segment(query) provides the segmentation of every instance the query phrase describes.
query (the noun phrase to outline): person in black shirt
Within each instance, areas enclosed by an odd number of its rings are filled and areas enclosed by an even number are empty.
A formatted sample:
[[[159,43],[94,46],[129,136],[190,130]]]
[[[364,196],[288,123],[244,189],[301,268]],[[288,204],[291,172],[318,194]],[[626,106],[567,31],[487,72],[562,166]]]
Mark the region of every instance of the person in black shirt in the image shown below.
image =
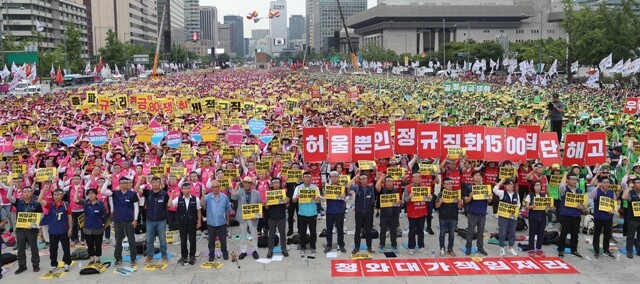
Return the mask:
[[[361,237],[361,233],[366,237],[366,244],[369,252],[373,254],[371,232],[373,225],[373,218],[375,202],[375,194],[373,188],[368,185],[368,175],[360,175],[360,170],[358,170],[355,175],[359,177],[357,185],[351,185],[350,190],[355,207],[355,221],[356,225],[354,237],[354,243],[355,247],[351,254],[357,253],[360,249]],[[352,184],[355,180],[355,177],[351,182]]]
[[[399,222],[400,207],[403,201],[400,198],[392,207],[381,208],[380,221],[380,250],[384,250],[385,246],[387,228],[390,232],[390,238],[392,249],[395,253],[397,250],[397,229]],[[385,174],[377,181],[376,190],[381,194],[399,194],[398,190],[393,185],[393,178]],[[382,184],[384,179],[384,187]]]
[[[451,179],[446,176],[443,180],[443,185],[444,187],[438,195],[438,198],[435,207],[439,209],[438,211],[440,226],[439,243],[441,250],[440,254],[443,257],[445,253],[445,237],[447,233],[449,234],[448,238],[448,242],[446,246],[446,251],[450,256],[455,257],[456,255],[453,250],[455,229],[457,228],[458,215],[459,209],[463,207],[463,202],[461,198],[455,198],[451,201],[444,202],[443,197],[443,190],[454,191],[452,188],[453,183]]]
[[[275,205],[266,205],[267,210],[266,214],[268,218],[268,226],[269,230],[268,239],[268,249],[267,258],[271,258],[273,255],[273,250],[275,243],[276,229],[279,234],[279,244],[280,244],[283,256],[288,257],[289,255],[287,249],[285,233],[286,210],[289,205],[289,197],[285,196],[285,198],[281,204]],[[271,190],[282,190],[280,178],[273,178],[271,181]]]

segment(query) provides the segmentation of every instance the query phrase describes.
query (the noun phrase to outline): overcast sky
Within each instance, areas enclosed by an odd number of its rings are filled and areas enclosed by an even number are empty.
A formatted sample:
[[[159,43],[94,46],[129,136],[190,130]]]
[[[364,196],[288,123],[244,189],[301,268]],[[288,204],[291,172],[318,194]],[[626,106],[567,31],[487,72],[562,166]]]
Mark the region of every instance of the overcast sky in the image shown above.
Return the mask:
[[[270,0],[200,0],[200,5],[205,6],[213,6],[217,7],[219,21],[223,23],[223,16],[228,15],[240,15],[244,17],[249,13],[254,10],[258,12],[262,16],[268,13]],[[305,0],[287,0],[287,18],[294,14],[305,16]],[[245,18],[244,25],[244,31],[245,37],[251,37],[251,29],[268,29],[268,20],[262,20],[257,23],[250,21]],[[368,7],[370,8],[376,5],[377,0],[368,0]]]

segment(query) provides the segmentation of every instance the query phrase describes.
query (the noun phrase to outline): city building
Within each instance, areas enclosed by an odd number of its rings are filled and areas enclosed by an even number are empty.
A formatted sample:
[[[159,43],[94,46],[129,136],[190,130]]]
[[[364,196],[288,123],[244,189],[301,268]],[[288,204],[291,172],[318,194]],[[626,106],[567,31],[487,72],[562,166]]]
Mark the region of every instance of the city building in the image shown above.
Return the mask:
[[[188,41],[192,41],[193,37],[194,37],[193,33],[198,33],[197,38],[201,38],[200,31],[201,31],[200,22],[200,11],[199,0],[184,0],[184,11],[185,33],[185,39]]]
[[[212,40],[200,39],[196,42],[192,41],[186,41],[184,45],[184,48],[188,51],[194,52],[198,57],[201,57],[208,56],[208,51],[212,49],[214,47]]]
[[[28,45],[26,49],[29,51],[51,51],[61,44],[64,37],[64,31],[67,23],[71,22],[75,28],[80,30],[83,49],[81,56],[84,58],[90,58],[89,37],[87,30],[89,30],[87,19],[88,13],[87,9],[82,0],[12,0],[14,1],[2,3],[1,9],[2,19],[1,35],[10,34],[15,37],[18,41],[27,40],[33,40],[33,33],[38,34],[37,41]],[[43,28],[42,32],[37,32],[37,22],[40,22]]]
[[[126,0],[121,1],[85,0],[85,3],[90,1],[91,26],[87,32],[91,35],[92,49],[93,56],[97,56],[100,48],[104,47],[106,43],[106,33],[110,29],[115,33],[120,41],[135,44],[141,44],[147,48],[151,48],[155,47],[157,41],[158,27],[159,22],[157,11],[156,0],[148,1]]]
[[[208,6],[200,6],[200,29],[201,33],[200,38],[207,40],[211,40],[215,46],[218,40],[218,22],[217,11],[216,7]]]
[[[416,54],[440,50],[446,42],[473,40],[477,42],[498,41],[508,54],[509,42],[525,42],[530,40],[566,38],[566,33],[561,29],[560,22],[549,17],[555,10],[558,0],[494,0],[489,4],[482,2],[488,0],[466,0],[456,1],[454,6],[449,0],[379,0],[382,4],[347,18],[347,26],[354,29],[355,36],[359,37],[360,48],[370,44],[376,44],[399,53],[407,53]],[[402,3],[414,3],[403,5],[388,5],[388,3]]]
[[[273,56],[277,56],[288,46],[287,11],[287,2],[284,0],[280,0],[276,1],[271,1],[269,6],[271,11],[275,12],[279,12],[280,17],[274,17],[269,20],[270,30],[270,48],[269,53]]]
[[[158,18],[162,19],[163,11],[167,7],[167,12],[164,18],[164,23],[161,38],[161,51],[167,53],[171,51],[171,46],[174,44],[182,45],[186,42],[185,35],[184,0],[157,0],[157,10]],[[160,19],[158,22],[158,28],[160,25]]]
[[[289,42],[288,47],[300,50],[305,42],[305,20],[304,16],[300,15],[292,15],[289,19]]]
[[[243,17],[235,15],[228,15],[223,18],[225,24],[229,24],[230,30],[230,37],[231,47],[230,51],[238,56],[244,56],[244,42]]]
[[[334,38],[334,32],[343,29],[343,25],[340,14],[337,1],[333,0],[316,0],[312,2],[314,6],[312,7],[313,17],[307,29],[310,34],[309,39],[309,43],[316,51],[324,53],[328,52],[325,42],[330,38]],[[367,10],[367,0],[341,0],[340,3],[345,20],[352,16]]]
[[[219,24],[218,26],[219,44],[215,47],[224,49],[224,53],[231,55],[236,53],[232,51],[231,30],[230,24]]]
[[[269,29],[252,29],[251,32],[252,37],[250,38],[253,40],[258,40],[266,38],[270,37],[269,36]]]

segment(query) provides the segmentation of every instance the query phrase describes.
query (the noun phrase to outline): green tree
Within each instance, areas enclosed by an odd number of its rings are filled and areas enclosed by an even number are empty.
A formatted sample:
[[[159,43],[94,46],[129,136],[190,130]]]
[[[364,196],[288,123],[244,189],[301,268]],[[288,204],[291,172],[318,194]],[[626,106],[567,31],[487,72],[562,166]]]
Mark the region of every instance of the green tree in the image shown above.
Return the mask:
[[[532,60],[536,63],[540,63],[540,55],[542,51],[542,63],[549,67],[557,58],[559,66],[566,66],[565,60],[566,56],[567,42],[563,39],[547,39],[542,41],[538,40],[531,41],[520,43],[510,43],[510,50],[518,53],[517,59],[521,61],[525,60],[529,61]]]
[[[225,53],[218,55],[218,59],[219,61],[225,63],[223,62],[227,62],[231,60],[231,58],[229,54]]]
[[[59,67],[64,67],[65,59],[64,49],[58,47],[53,51],[48,51],[41,53],[39,66],[38,67],[38,76],[43,79],[50,79],[50,73],[51,67],[53,64],[55,71]]]
[[[100,56],[104,61],[112,66],[116,64],[120,66],[124,66],[128,55],[126,46],[117,38],[117,34],[111,29],[108,29],[106,33],[106,41],[105,46],[99,49]]]
[[[370,62],[373,61],[377,61],[382,62],[387,61],[391,61],[395,62],[399,60],[399,57],[396,52],[390,49],[385,50],[384,48],[379,45],[375,44],[368,44],[360,48],[360,55],[366,60]]]
[[[475,43],[472,45],[470,47],[471,56],[478,58],[489,60],[490,59],[497,59],[502,57],[504,51],[501,45],[494,41],[487,41],[480,43]]]
[[[81,57],[82,56],[83,44],[81,40],[81,32],[73,26],[73,22],[67,22],[65,28],[64,37],[63,41],[62,46],[66,55],[66,60],[69,68],[74,72],[83,71],[86,63]]]

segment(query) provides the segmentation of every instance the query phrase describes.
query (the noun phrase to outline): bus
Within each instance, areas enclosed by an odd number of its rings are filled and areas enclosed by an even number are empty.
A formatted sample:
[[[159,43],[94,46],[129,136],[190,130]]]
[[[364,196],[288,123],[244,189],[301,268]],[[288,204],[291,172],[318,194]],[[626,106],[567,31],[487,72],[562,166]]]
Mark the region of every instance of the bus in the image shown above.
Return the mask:
[[[74,89],[81,86],[93,84],[95,80],[93,75],[87,75],[71,74],[73,75],[68,75],[64,76],[63,86],[66,88],[70,87],[70,88]]]

